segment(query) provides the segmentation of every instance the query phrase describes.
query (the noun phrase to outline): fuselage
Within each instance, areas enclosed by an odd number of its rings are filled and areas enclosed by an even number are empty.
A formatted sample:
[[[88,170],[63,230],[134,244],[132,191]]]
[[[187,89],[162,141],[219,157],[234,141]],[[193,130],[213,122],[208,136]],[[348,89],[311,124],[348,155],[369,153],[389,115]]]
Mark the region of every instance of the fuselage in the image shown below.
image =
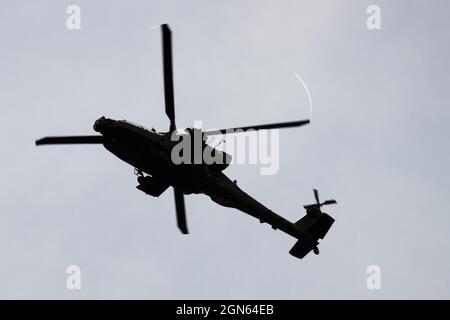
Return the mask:
[[[258,219],[263,223],[269,223],[275,229],[279,229],[298,239],[305,238],[305,233],[299,227],[271,211],[239,188],[235,181],[230,180],[222,171],[228,166],[231,157],[223,153],[224,163],[215,163],[207,164],[203,161],[199,163],[185,163],[175,164],[172,158],[172,150],[180,142],[169,133],[160,133],[126,121],[120,121],[102,118],[94,124],[94,129],[102,134],[104,147],[119,158],[139,170],[149,175],[156,180],[178,188],[185,194],[200,193],[207,195],[214,201],[223,206],[235,208],[244,212]],[[202,148],[212,148],[205,143]],[[211,152],[221,152],[216,149]]]

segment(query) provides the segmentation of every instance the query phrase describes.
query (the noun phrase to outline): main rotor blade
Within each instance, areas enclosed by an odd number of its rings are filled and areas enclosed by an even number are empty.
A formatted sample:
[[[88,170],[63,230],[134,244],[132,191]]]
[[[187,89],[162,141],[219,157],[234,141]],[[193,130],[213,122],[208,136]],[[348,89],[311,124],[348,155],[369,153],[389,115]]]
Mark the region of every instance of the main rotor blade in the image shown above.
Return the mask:
[[[286,122],[259,125],[231,128],[206,131],[202,132],[207,136],[221,134],[228,134],[239,133],[243,131],[252,130],[278,129],[282,128],[297,127],[305,125],[310,123],[310,120],[302,120],[298,121]]]
[[[329,200],[327,200],[322,204],[324,205],[337,204],[337,201],[333,199]]]
[[[316,199],[316,203],[319,204],[320,204],[318,191],[317,189],[313,189],[315,198]]]
[[[172,55],[171,32],[169,27],[166,23],[161,26],[162,33],[163,67],[164,84],[165,104],[165,110],[168,117],[170,121],[170,132],[174,131],[176,128],[175,120],[174,99],[173,79],[172,60]]]
[[[184,235],[185,234],[189,234],[188,230],[187,225],[185,208],[184,197],[183,193],[178,189],[174,187],[174,191],[176,210],[177,223],[178,227]]]
[[[45,137],[35,141],[36,146],[42,145],[55,144],[101,144],[103,139],[104,138],[100,135],[89,135],[85,136],[59,136]]]

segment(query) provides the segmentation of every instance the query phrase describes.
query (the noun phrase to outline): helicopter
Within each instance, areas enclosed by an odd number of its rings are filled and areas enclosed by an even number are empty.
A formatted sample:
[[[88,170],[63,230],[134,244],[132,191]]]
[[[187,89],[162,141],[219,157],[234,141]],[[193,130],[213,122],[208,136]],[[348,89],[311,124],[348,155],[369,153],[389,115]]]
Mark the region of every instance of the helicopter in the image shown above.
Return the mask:
[[[206,143],[207,137],[220,134],[228,134],[250,130],[266,130],[283,128],[298,127],[308,124],[310,120],[303,120],[206,131],[196,128],[187,128],[181,135],[177,129],[175,118],[172,60],[172,41],[171,30],[167,24],[161,24],[165,112],[170,122],[168,132],[158,132],[154,129],[149,130],[140,125],[124,120],[118,120],[102,117],[94,121],[93,130],[100,134],[79,136],[48,136],[35,141],[35,145],[86,144],[102,144],[109,151],[122,160],[134,167],[138,182],[137,189],[153,197],[158,197],[171,186],[174,192],[177,226],[183,234],[188,234],[184,195],[203,194],[209,197],[219,205],[237,209],[257,219],[262,223],[268,223],[274,229],[283,231],[298,240],[289,252],[293,256],[302,259],[310,252],[319,253],[318,240],[324,238],[334,222],[332,217],[321,211],[321,206],[338,203],[334,200],[319,201],[318,191],[314,189],[316,204],[304,206],[307,214],[294,224],[266,207],[238,187],[236,182],[227,177],[223,172],[231,162],[231,156],[223,151],[213,148]],[[224,160],[211,163],[200,161],[184,163],[175,163],[170,155],[181,139],[200,137],[202,150],[210,152],[215,158]]]

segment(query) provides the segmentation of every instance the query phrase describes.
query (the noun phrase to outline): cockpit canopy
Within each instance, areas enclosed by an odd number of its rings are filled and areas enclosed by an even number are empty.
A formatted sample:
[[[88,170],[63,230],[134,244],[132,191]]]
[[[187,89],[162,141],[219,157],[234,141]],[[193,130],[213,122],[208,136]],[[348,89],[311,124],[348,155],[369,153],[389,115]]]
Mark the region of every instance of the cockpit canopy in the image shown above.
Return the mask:
[[[96,120],[93,126],[93,129],[97,132],[103,132],[107,126],[114,122],[114,120],[107,118],[106,118],[103,116]]]

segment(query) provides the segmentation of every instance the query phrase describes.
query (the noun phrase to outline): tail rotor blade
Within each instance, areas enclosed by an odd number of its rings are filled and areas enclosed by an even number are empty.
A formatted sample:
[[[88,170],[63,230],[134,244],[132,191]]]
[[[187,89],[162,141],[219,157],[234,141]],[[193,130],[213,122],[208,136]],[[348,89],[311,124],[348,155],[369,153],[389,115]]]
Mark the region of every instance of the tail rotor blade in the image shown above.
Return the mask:
[[[86,136],[59,136],[45,137],[35,141],[36,146],[42,145],[61,144],[101,144],[104,138],[100,135],[88,135]]]
[[[208,136],[212,135],[223,134],[227,134],[238,133],[243,131],[252,130],[262,130],[277,129],[295,127],[299,127],[310,123],[310,120],[302,120],[298,121],[286,122],[258,125],[248,126],[223,129],[204,131],[204,134]]]
[[[315,198],[318,205],[319,204],[320,204],[318,191],[317,189],[313,189]]]
[[[185,208],[184,197],[183,193],[178,189],[174,187],[174,191],[176,210],[177,223],[178,227],[183,234],[189,234],[188,230],[186,216]]]
[[[172,54],[171,31],[167,24],[163,24],[161,27],[162,33],[163,69],[164,83],[165,105],[165,110],[168,117],[170,121],[170,132],[174,131],[176,128],[175,120],[174,99],[173,79],[172,60]]]

